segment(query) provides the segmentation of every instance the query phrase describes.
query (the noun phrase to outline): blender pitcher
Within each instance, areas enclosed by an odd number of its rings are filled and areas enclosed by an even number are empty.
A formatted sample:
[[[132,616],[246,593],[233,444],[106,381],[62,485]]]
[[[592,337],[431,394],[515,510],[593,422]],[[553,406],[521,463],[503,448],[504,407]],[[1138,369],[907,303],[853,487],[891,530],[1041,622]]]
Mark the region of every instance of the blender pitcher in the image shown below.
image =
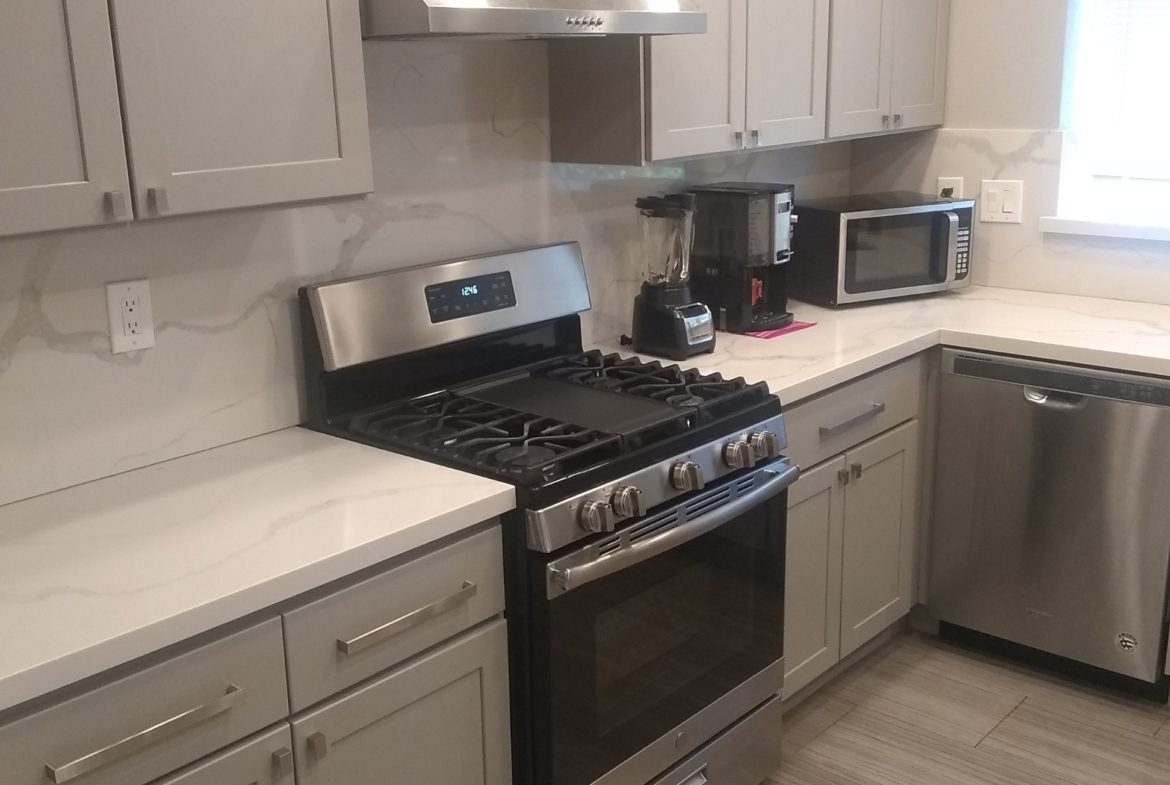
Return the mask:
[[[644,275],[647,284],[673,287],[686,285],[690,276],[690,259],[694,236],[694,212],[695,196],[688,194],[673,194],[660,197],[647,197],[637,200],[641,232]]]

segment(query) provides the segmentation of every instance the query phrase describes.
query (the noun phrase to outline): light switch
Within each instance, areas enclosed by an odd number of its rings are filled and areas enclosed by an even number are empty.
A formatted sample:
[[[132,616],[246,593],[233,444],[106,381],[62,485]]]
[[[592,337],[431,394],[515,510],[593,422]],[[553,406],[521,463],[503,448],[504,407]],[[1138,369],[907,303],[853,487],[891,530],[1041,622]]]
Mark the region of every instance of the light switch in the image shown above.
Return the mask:
[[[981,201],[981,221],[996,223],[1022,223],[1023,201],[1023,181],[1002,181],[984,180],[982,184]]]

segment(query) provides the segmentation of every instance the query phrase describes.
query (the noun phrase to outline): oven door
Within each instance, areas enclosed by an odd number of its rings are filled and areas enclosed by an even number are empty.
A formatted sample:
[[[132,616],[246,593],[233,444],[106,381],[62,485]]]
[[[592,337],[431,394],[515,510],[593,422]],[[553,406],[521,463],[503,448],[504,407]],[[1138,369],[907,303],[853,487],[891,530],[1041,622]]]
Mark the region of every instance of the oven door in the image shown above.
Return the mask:
[[[534,568],[534,709],[536,782],[552,785],[643,785],[778,692],[783,684],[783,604],[787,490],[800,470],[781,459],[659,509],[620,531]]]
[[[943,291],[954,287],[959,274],[961,218],[960,212],[943,206],[930,205],[921,207],[899,208],[843,214],[841,220],[837,303],[844,304]]]

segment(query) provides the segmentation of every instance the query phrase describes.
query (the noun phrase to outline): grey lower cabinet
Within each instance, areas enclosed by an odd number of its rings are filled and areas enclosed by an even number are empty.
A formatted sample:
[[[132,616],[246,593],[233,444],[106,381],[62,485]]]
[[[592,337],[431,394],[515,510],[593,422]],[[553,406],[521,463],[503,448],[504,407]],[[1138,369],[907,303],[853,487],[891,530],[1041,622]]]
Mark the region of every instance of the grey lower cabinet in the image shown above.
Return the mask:
[[[295,718],[292,725],[298,785],[511,785],[506,626],[501,619],[478,628],[409,663]]]

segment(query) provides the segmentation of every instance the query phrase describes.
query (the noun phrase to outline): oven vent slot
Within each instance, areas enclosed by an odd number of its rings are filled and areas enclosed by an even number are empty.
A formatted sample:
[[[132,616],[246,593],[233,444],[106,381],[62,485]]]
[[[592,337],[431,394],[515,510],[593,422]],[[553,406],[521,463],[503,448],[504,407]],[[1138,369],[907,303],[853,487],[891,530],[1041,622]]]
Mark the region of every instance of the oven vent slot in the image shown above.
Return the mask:
[[[727,503],[731,500],[732,496],[730,488],[725,487],[716,494],[709,496],[697,499],[686,506],[687,518],[693,518],[702,515]]]

